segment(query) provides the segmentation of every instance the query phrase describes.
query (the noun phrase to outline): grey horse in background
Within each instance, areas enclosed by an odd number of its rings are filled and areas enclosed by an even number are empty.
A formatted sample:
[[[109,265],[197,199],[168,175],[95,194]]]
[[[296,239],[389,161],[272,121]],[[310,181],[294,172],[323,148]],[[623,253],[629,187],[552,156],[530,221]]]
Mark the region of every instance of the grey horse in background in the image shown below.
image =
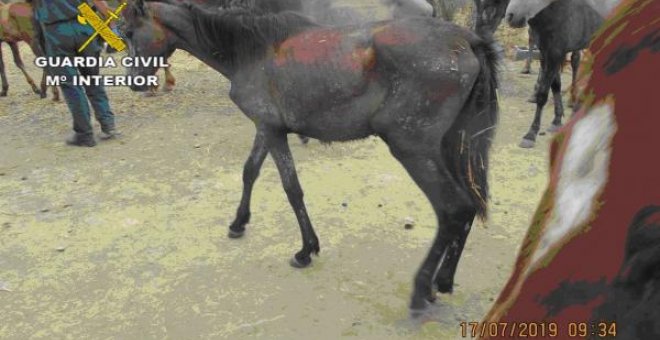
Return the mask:
[[[593,35],[601,26],[606,18],[621,0],[484,0],[483,7],[493,8],[500,13],[502,8],[506,8],[505,19],[511,27],[522,28],[528,24],[534,32],[541,54],[541,70],[537,81],[535,94],[536,108],[534,119],[529,130],[522,139],[519,147],[528,148],[533,148],[540,129],[542,111],[548,99],[550,88],[552,90],[555,107],[555,116],[548,131],[555,131],[561,127],[564,109],[562,104],[560,70],[567,54],[571,52],[577,52],[587,47]],[[574,79],[578,68],[580,53],[573,53],[571,59]]]

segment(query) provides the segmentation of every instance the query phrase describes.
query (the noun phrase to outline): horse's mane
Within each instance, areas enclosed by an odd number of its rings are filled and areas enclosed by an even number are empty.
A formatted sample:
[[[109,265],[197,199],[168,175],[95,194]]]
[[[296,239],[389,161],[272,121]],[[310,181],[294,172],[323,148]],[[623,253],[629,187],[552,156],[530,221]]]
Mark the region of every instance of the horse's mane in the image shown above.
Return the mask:
[[[189,9],[195,33],[201,46],[217,56],[234,65],[241,62],[250,61],[262,57],[270,46],[276,45],[292,35],[318,25],[309,18],[299,13],[288,11],[277,13],[264,13],[258,10],[249,8],[231,8],[224,10],[210,11],[192,3],[187,2],[183,5]]]

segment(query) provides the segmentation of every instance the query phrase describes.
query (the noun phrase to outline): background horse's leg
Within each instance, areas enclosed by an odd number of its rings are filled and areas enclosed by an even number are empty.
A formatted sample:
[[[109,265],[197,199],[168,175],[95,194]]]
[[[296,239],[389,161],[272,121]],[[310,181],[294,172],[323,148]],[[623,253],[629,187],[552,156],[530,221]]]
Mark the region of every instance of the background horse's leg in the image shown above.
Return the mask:
[[[577,51],[573,51],[571,55],[572,78],[570,96],[569,107],[574,107],[577,98],[576,97],[577,90],[576,86],[577,74],[579,67],[581,56],[581,51],[579,50]]]
[[[543,73],[545,68],[545,63],[543,55],[540,56],[539,62],[540,64],[539,73],[537,77],[537,81],[535,82],[534,89],[533,93],[527,101],[531,103],[536,103],[537,101],[537,97],[536,95],[538,91],[538,87],[541,80],[542,75],[542,71]]]
[[[59,91],[58,86],[53,85],[51,88],[52,88],[53,97],[53,101],[59,102],[60,100],[60,95]]]
[[[561,128],[562,123],[561,123],[563,115],[563,108],[561,88],[561,72],[557,72],[552,82],[551,87],[553,95],[555,116],[550,127],[546,130],[549,132],[555,132]]]
[[[245,225],[249,222],[251,214],[250,211],[250,203],[253,186],[259,175],[260,169],[268,152],[265,142],[265,138],[262,131],[257,130],[252,150],[244,165],[243,174],[243,191],[240,204],[237,210],[236,217],[230,226],[228,236],[231,238],[238,238],[244,235]]]
[[[286,133],[277,131],[265,131],[267,147],[277,166],[282,182],[285,191],[289,201],[295,213],[301,230],[303,245],[302,249],[291,259],[290,264],[295,267],[300,268],[308,266],[311,262],[311,252],[318,253],[320,249],[318,240],[308,216],[303,199],[303,192],[298,179],[293,160],[288,144]]]
[[[170,69],[171,66],[167,66],[169,67],[164,68],[166,82],[163,90],[166,92],[171,92],[174,88],[176,81]]]
[[[528,28],[528,53],[522,70],[521,71],[522,74],[530,74],[531,72],[531,64],[533,59],[533,55],[534,41],[533,34],[531,28]]]
[[[0,93],[0,97],[8,96],[7,95],[8,91],[8,87],[9,87],[6,75],[4,62],[2,52],[2,42],[4,42],[0,40],[0,78],[2,82],[2,87]]]
[[[553,79],[559,72],[561,65],[563,56],[547,55],[542,56],[542,65],[543,67],[539,75],[536,92],[536,110],[534,118],[529,130],[522,140],[519,146],[523,148],[530,148],[534,147],[537,135],[540,129],[542,112],[547,101],[551,83],[552,83]]]
[[[45,68],[44,68],[42,72],[42,78],[40,84],[41,98],[45,98],[47,95],[47,87],[46,83],[47,77],[47,72]]]
[[[16,42],[8,42],[9,46],[10,46],[15,64],[21,71],[32,88],[33,92],[37,94],[42,95],[39,89],[36,85],[34,81],[25,69],[20,53],[18,45]]]

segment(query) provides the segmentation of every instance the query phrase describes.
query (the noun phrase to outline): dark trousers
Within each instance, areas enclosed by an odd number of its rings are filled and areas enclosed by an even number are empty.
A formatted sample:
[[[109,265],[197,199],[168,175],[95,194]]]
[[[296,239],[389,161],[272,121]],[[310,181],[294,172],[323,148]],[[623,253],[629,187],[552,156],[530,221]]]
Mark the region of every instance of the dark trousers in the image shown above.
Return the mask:
[[[93,135],[93,130],[90,115],[90,102],[96,118],[101,125],[103,131],[108,131],[114,129],[114,115],[111,110],[107,95],[103,86],[86,86],[74,85],[72,79],[79,74],[84,76],[99,75],[99,67],[88,68],[60,67],[48,69],[51,76],[65,76],[66,80],[61,83],[61,88],[68,106],[73,118],[73,129],[77,134],[86,135]],[[86,49],[79,53],[78,49],[94,32],[90,26],[80,24],[75,20],[42,26],[47,56],[60,57],[86,56],[99,57],[102,47],[96,38]]]

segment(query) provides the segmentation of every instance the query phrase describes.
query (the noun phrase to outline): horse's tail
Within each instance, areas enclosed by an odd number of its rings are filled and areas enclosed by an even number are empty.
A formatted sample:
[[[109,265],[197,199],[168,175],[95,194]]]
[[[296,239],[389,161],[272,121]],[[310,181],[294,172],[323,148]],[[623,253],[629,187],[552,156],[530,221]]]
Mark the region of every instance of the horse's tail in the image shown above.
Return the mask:
[[[487,172],[489,164],[489,152],[492,142],[496,124],[498,119],[497,80],[499,57],[492,38],[479,38],[471,42],[471,48],[479,61],[480,70],[469,97],[452,127],[443,142],[443,148],[450,152],[444,152],[448,166],[454,177],[468,194],[479,216],[484,219],[487,214],[487,202],[489,197]]]

